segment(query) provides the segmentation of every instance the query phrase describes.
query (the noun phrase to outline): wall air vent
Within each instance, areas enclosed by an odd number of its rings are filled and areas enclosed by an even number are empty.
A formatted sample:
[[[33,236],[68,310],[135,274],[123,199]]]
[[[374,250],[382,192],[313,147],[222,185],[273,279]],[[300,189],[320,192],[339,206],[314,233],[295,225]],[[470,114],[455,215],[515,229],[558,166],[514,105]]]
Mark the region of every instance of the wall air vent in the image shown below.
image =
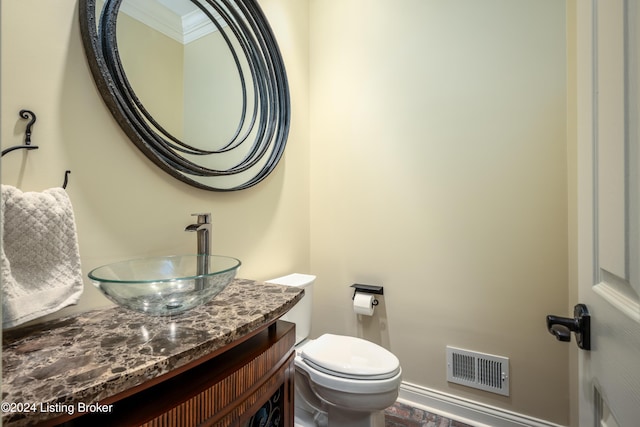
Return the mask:
[[[509,395],[509,359],[505,357],[491,355],[447,346],[447,381],[507,396]]]

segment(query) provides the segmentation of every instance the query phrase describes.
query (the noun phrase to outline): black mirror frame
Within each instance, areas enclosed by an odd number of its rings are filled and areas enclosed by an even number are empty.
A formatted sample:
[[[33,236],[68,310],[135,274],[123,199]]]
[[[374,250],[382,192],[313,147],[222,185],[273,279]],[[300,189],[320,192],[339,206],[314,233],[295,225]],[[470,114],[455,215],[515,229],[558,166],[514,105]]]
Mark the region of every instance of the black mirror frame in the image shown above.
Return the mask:
[[[116,23],[118,11],[122,0],[106,0],[99,24],[96,20],[96,0],[80,0],[79,5],[80,30],[88,62],[97,87],[104,101],[119,125],[136,146],[153,162],[170,175],[188,184],[203,189],[215,191],[232,191],[250,188],[263,180],[274,170],[283,154],[289,133],[291,109],[288,82],[283,60],[274,36],[265,16],[255,0],[190,0],[210,18],[219,29],[219,25],[201,3],[207,3],[221,15],[238,41],[249,65],[256,104],[250,127],[258,126],[251,147],[240,163],[228,169],[222,170],[208,169],[183,157],[180,152],[198,155],[218,155],[245,143],[249,131],[240,136],[241,123],[233,139],[219,150],[213,151],[200,150],[183,143],[170,135],[153,119],[131,89],[119,59],[116,38]],[[258,172],[242,183],[229,188],[206,185],[188,176],[203,177],[228,176],[244,172],[255,166],[268,152],[268,157]],[[232,51],[241,78],[243,94],[246,98],[246,80],[238,63],[236,53],[225,36],[226,43]],[[241,122],[245,121],[246,99],[244,99]],[[258,108],[260,117],[256,122],[256,115]]]

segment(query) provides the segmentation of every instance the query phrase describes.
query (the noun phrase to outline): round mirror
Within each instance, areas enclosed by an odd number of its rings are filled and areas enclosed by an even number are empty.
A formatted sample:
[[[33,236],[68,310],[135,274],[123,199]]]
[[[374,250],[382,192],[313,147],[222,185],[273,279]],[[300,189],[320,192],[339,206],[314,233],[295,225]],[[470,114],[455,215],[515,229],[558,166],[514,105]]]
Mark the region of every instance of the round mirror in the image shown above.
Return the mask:
[[[263,13],[254,0],[80,0],[80,26],[86,53],[97,87],[114,117],[129,137],[146,156],[171,175],[196,187],[218,191],[232,191],[251,187],[264,179],[276,166],[284,151],[290,123],[290,101],[286,72],[276,41]]]

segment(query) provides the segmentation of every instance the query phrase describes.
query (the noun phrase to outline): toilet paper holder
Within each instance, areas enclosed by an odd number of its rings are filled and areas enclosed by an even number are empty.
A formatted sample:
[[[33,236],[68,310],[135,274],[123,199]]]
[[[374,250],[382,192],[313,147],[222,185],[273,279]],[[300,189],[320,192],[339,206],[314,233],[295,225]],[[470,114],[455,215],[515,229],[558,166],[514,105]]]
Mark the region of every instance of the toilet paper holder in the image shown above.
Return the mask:
[[[381,286],[361,284],[354,284],[349,287],[354,288],[354,292],[351,300],[355,299],[356,293],[360,292],[361,293],[366,293],[379,295],[383,295],[383,287]],[[378,300],[374,298],[373,305],[376,306],[380,303]]]

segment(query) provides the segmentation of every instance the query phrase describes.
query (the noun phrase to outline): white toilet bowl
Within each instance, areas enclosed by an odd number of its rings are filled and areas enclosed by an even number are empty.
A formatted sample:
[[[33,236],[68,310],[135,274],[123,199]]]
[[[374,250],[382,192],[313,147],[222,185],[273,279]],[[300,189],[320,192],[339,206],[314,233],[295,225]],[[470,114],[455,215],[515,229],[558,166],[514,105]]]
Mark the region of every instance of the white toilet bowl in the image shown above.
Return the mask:
[[[305,342],[297,348],[297,355],[295,360],[296,376],[296,404],[297,426],[360,427],[384,427],[383,410],[395,402],[401,380],[401,370],[398,359],[385,349],[373,343],[358,338],[329,334],[325,334],[315,340]]]

